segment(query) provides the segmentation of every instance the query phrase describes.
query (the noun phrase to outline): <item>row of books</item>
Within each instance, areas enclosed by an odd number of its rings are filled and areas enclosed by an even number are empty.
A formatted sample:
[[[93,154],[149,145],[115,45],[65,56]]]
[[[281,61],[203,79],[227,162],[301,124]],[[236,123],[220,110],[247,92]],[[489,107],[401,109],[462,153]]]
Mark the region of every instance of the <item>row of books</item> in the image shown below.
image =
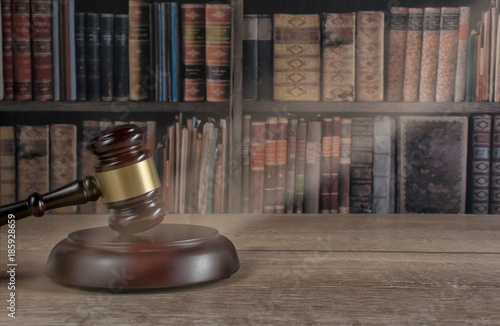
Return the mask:
[[[227,213],[227,174],[222,172],[227,170],[227,135],[226,120],[222,119],[218,122],[211,119],[203,124],[195,118],[183,120],[180,114],[174,123],[168,127],[165,134],[157,133],[156,121],[130,121],[145,130],[144,146],[153,153],[162,185],[163,197],[170,213]],[[0,167],[0,183],[1,187],[0,202],[3,205],[26,199],[31,193],[38,192],[43,194],[67,184],[78,178],[82,179],[93,174],[93,168],[95,164],[95,156],[86,150],[89,140],[95,133],[127,122],[118,122],[85,120],[80,127],[70,124],[4,126],[0,127],[1,162]],[[109,212],[100,199],[78,207],[78,212],[88,214]],[[56,210],[61,213],[77,213],[77,207],[69,207]]]
[[[417,8],[391,7],[387,25],[384,11],[364,11],[345,13],[250,15],[244,15],[243,58],[243,99],[250,100],[316,101],[392,101],[419,102],[500,101],[500,69],[498,63],[500,52],[498,25],[499,0],[484,11],[479,31],[470,28],[470,7]]]
[[[2,44],[0,51],[3,62],[0,77],[1,99],[10,100],[68,101],[81,100],[100,101],[122,100],[181,101],[227,101],[230,96],[231,44],[231,6],[227,4],[180,4],[169,2],[151,2],[147,0],[129,0],[129,15],[116,15],[105,13],[75,13],[75,0],[2,0],[1,14]]]
[[[252,116],[244,116],[242,151],[242,212],[247,213],[412,213],[455,213],[500,214],[500,115],[477,115],[470,118],[471,141],[469,142],[469,118],[460,116],[402,116],[397,119],[387,116],[365,117],[325,117],[316,121],[307,121],[303,119],[271,116],[264,121],[252,121]]]

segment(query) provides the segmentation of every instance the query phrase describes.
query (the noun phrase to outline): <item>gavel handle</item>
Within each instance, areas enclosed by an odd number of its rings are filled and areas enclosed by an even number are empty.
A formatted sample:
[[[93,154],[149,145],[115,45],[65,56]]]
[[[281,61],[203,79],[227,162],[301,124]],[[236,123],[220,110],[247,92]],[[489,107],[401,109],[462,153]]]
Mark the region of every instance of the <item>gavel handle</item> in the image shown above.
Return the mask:
[[[77,180],[46,194],[42,195],[38,193],[31,194],[26,200],[3,206],[0,207],[0,225],[7,224],[9,214],[13,214],[17,220],[33,215],[33,216],[40,217],[44,215],[46,211],[57,208],[75,205],[85,204],[90,201],[95,201],[101,196],[97,181],[94,177],[90,176],[82,180]]]

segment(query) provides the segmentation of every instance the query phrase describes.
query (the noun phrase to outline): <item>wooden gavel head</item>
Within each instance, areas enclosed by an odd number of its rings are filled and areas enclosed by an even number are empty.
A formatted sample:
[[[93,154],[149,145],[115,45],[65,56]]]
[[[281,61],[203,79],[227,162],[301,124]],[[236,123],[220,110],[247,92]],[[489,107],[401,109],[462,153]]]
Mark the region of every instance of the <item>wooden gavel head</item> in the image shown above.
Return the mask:
[[[110,209],[111,215],[108,221],[110,228],[122,234],[132,234],[147,230],[161,223],[166,213],[166,206],[161,195],[161,185],[151,152],[144,147],[144,131],[136,125],[123,125],[106,130],[94,135],[89,142],[88,149],[97,157],[98,161],[94,168],[96,178],[102,199],[106,207]]]

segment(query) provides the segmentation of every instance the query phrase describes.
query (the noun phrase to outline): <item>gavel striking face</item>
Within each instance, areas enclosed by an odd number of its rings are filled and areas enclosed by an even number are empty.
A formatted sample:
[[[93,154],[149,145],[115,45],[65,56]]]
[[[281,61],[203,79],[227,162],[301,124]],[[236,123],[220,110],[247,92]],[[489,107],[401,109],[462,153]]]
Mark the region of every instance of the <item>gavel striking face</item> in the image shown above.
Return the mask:
[[[14,214],[17,219],[32,215],[41,217],[48,210],[60,207],[81,204],[96,200],[101,197],[106,207],[111,210],[111,215],[108,221],[110,228],[126,236],[147,230],[161,223],[166,213],[166,206],[161,197],[161,185],[151,153],[143,147],[144,141],[144,133],[137,125],[124,125],[103,131],[94,135],[90,141],[88,149],[97,156],[98,162],[95,167],[95,176],[89,176],[83,180],[75,181],[63,187],[44,195],[36,193],[29,196],[27,200],[1,207],[1,225],[6,224],[8,214]]]

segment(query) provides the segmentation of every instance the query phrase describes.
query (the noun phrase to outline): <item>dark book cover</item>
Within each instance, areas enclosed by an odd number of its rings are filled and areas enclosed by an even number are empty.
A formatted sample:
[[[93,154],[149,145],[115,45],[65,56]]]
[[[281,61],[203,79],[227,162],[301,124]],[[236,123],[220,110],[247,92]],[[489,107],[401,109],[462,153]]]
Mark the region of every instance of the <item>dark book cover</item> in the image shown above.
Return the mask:
[[[128,35],[128,30],[129,26],[128,15],[115,15],[114,23],[113,52],[113,92],[114,100],[119,101],[127,101],[129,98],[129,68]]]
[[[277,117],[266,117],[265,144],[265,155],[264,176],[263,209],[263,213],[274,213],[276,180],[276,150],[277,144],[276,140],[277,134]]]
[[[129,90],[130,100],[134,101],[149,100],[149,93],[151,78],[149,69],[151,68],[149,48],[149,1],[145,0],[129,0],[129,61]]]
[[[275,179],[276,177],[275,186],[275,195],[274,213],[280,214],[285,213],[285,190],[286,186],[287,164],[287,148],[288,142],[287,138],[288,134],[288,118],[284,117],[278,117],[276,133],[276,162]]]
[[[85,49],[86,71],[87,100],[92,101],[101,101],[101,89],[100,84],[101,80],[100,61],[100,14],[96,13],[85,13]]]
[[[257,91],[259,100],[273,100],[273,24],[271,15],[261,14],[258,17],[258,55],[257,59],[258,65],[258,89]]]
[[[171,3],[170,7],[170,11],[171,16],[170,21],[170,31],[171,39],[170,37],[171,49],[171,102],[178,102],[180,99],[182,91],[181,86],[181,74],[180,51],[179,10],[178,3]]]
[[[251,123],[251,138],[250,142],[251,146],[250,153],[250,198],[249,207],[250,213],[257,214],[261,214],[263,211],[264,176],[265,160],[265,146],[266,142],[265,138],[266,128],[266,122],[255,121]]]
[[[476,31],[472,30],[469,36],[468,42],[467,57],[466,87],[466,95],[465,102],[476,102],[476,88],[477,66],[477,54],[478,46],[477,48],[478,39],[478,35]]]
[[[114,14],[101,14],[100,17],[100,74],[101,78],[100,82],[101,92],[101,101],[113,101],[113,65],[114,53],[113,49],[114,25]]]
[[[153,87],[149,87],[149,98],[152,100],[158,101],[158,98],[156,96],[156,91],[158,84],[158,78],[159,70],[158,59],[159,57],[157,52],[158,50],[158,44],[157,39],[159,31],[158,20],[158,3],[149,3],[149,38],[149,46],[150,64],[153,71],[151,78],[153,78]]]
[[[87,100],[86,79],[85,47],[85,13],[80,12],[75,14],[75,44],[76,64],[77,100],[83,101]]]
[[[331,145],[330,168],[330,187],[329,192],[330,200],[330,213],[339,213],[339,181],[340,159],[340,150],[341,128],[341,119],[338,115],[333,117],[332,136]]]
[[[297,141],[297,135],[298,119],[290,119],[288,126],[288,137],[287,149],[286,178],[285,201],[285,213],[293,213],[294,194],[295,172],[296,161]]]
[[[15,130],[13,126],[2,126],[0,129],[0,155],[2,158],[0,161],[0,205],[4,205],[16,202],[16,147]]]
[[[250,140],[251,118],[250,114],[243,117],[242,132],[242,192],[241,190],[242,198],[242,213],[249,213],[250,187]]]
[[[456,116],[402,116],[399,121],[398,148],[399,167],[398,171],[399,213],[441,213],[448,214],[465,213],[467,153],[468,127],[468,118]]]
[[[1,0],[2,12],[2,48],[3,70],[4,92],[4,100],[14,100],[14,74],[13,59],[12,36],[12,0]]]
[[[294,194],[294,198],[293,209],[294,213],[304,213],[304,198],[305,176],[306,149],[307,137],[307,122],[302,118],[298,120],[297,131],[297,140],[296,138],[297,146],[296,152],[295,171]]]
[[[12,0],[12,41],[13,55],[14,77],[14,98],[19,101],[32,100],[33,96],[31,60],[32,60],[31,51],[30,28],[31,30],[30,15],[30,4],[29,0]]]
[[[321,165],[321,144],[322,130],[321,121],[309,121],[307,128],[307,137],[305,161],[305,168],[304,177],[305,181],[304,194],[304,213],[319,213],[320,193]]]
[[[490,187],[490,201],[489,214],[500,214],[500,115],[494,115],[492,122],[492,132],[491,153],[490,174],[491,172]]]
[[[350,176],[351,154],[351,140],[352,118],[341,118],[340,125],[340,142],[339,165],[339,174],[338,197],[339,195],[338,204],[338,209],[339,213],[344,214],[348,214],[350,206]]]
[[[330,198],[331,166],[332,137],[333,133],[333,118],[322,118],[322,125],[321,162],[320,164],[321,168],[320,191],[320,213],[330,213],[331,205]]]
[[[243,22],[243,81],[242,92],[243,100],[258,100],[258,69],[259,65],[258,58],[258,15],[245,15]]]

